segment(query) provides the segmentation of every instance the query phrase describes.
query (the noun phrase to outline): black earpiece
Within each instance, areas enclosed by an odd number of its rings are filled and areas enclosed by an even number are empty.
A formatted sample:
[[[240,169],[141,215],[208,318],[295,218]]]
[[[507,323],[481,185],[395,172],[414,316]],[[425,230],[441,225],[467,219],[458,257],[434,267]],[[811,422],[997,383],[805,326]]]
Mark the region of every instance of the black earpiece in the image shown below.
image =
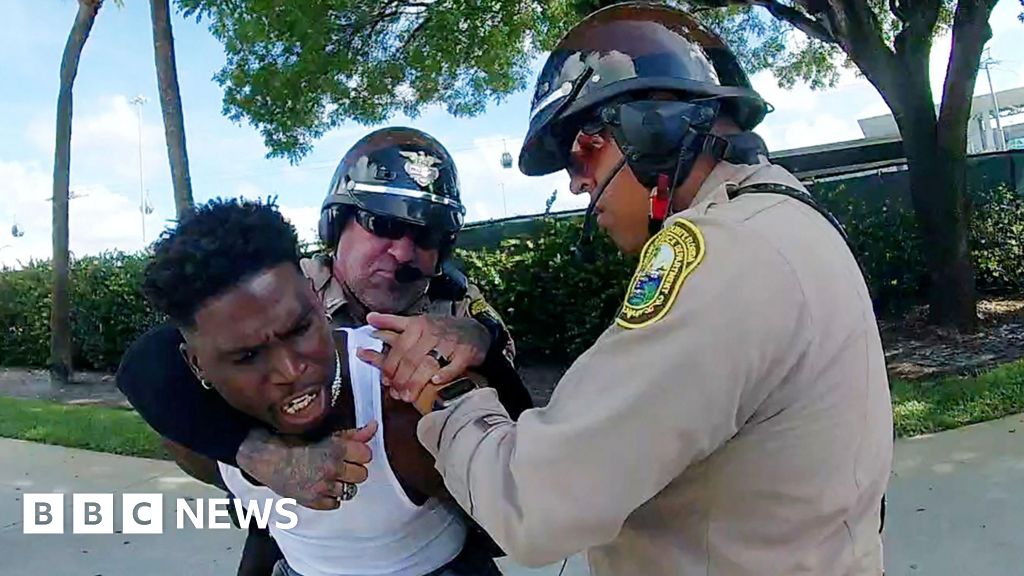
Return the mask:
[[[659,100],[644,100],[623,103],[617,107],[615,113],[602,113],[602,119],[613,120],[609,124],[617,142],[622,149],[630,168],[640,183],[649,189],[657,187],[659,175],[670,175],[679,174],[679,179],[685,179],[703,148],[705,140],[718,113],[718,103],[713,101],[697,103]]]

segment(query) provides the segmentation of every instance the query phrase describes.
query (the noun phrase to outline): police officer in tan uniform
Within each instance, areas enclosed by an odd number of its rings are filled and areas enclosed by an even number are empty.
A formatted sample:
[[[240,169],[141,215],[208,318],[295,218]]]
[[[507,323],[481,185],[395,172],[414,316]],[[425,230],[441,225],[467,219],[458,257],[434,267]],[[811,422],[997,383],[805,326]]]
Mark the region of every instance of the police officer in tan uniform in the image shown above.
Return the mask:
[[[514,366],[514,344],[499,316],[449,260],[464,214],[455,163],[441,143],[420,130],[392,126],[372,132],[353,145],[338,165],[322,210],[318,233],[331,254],[303,260],[300,264],[337,326],[362,327],[369,311],[428,315],[420,339],[435,351],[421,369],[395,375],[405,384],[423,383],[443,368],[455,376],[469,367],[487,376],[507,409],[516,414],[534,405]],[[215,482],[216,466],[210,467],[210,459],[237,466],[276,492],[313,508],[322,499],[319,488],[348,480],[329,467],[295,465],[318,462],[340,454],[343,437],[301,445],[286,443],[257,423],[226,404],[194,375],[179,351],[182,341],[178,328],[169,323],[157,327],[140,337],[124,355],[117,377],[118,386],[147,423],[165,438],[165,444],[185,470],[205,481]],[[252,528],[238,573],[247,576],[268,575],[280,554],[266,531]],[[500,555],[488,538],[474,532],[467,543]]]
[[[548,405],[511,419],[492,392],[466,381],[405,391],[426,414],[419,426],[420,441],[433,453],[450,493],[515,560],[530,566],[547,565],[584,550],[594,575],[712,575],[719,576],[826,575],[877,575],[883,573],[880,508],[892,465],[892,416],[884,357],[868,290],[843,234],[792,175],[769,162],[763,143],[751,132],[768,110],[722,41],[683,12],[653,4],[625,4],[595,12],[570,31],[550,55],[537,83],[529,130],[519,160],[523,173],[537,175],[567,169],[574,192],[591,195],[590,215],[624,252],[640,251],[640,261],[614,322],[560,380]],[[388,329],[383,338],[394,341],[417,320],[371,316],[370,323]],[[376,363],[407,361],[393,350]]]

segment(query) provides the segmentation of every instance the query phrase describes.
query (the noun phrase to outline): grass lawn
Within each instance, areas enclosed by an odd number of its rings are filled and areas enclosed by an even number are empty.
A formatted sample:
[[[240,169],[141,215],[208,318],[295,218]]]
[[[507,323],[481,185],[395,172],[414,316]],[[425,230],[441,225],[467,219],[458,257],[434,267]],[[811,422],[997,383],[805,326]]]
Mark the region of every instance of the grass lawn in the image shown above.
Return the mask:
[[[165,459],[169,458],[161,445],[159,436],[132,410],[93,406],[70,406],[43,401],[0,397],[0,437],[12,438],[116,454]]]
[[[896,380],[891,383],[895,427],[898,436],[905,437],[941,431],[988,420],[1024,411],[1024,360],[1004,365],[975,377],[908,382]],[[0,437],[12,438],[124,455],[168,459],[159,438],[137,414],[130,410],[92,406],[68,406],[42,401],[0,397]]]
[[[892,382],[894,421],[897,434],[902,437],[941,431],[997,418],[1024,411],[1024,361],[1017,361],[999,367],[975,377],[941,379],[936,381]]]

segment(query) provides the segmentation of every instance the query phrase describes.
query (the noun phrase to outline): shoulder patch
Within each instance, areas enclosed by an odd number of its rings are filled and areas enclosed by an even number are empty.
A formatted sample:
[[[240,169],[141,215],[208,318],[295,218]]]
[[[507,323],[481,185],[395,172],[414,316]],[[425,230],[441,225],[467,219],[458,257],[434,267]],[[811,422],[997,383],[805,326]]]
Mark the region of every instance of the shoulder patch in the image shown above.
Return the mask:
[[[486,311],[490,312],[489,311],[490,307],[486,301],[482,298],[477,298],[471,302],[470,307],[470,316],[477,316]]]
[[[660,320],[672,306],[685,280],[702,262],[705,251],[705,244],[701,231],[691,222],[680,218],[650,239],[643,250],[638,267],[632,279],[616,321],[618,325],[629,329],[646,327]]]

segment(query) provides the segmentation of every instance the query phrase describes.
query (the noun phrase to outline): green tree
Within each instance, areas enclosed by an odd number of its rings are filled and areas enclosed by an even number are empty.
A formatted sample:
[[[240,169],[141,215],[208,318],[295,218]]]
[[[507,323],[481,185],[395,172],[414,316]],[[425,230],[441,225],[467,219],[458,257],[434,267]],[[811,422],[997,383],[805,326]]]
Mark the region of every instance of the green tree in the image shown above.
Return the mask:
[[[414,118],[422,107],[439,103],[455,116],[478,115],[486,106],[528,86],[532,78],[531,63],[581,17],[612,2],[604,0],[547,0],[540,2],[501,0],[235,0],[178,0],[186,14],[208,19],[211,32],[224,44],[228,61],[215,78],[225,88],[224,112],[235,121],[246,119],[262,133],[270,155],[298,161],[321,135],[344,122],[379,123],[398,111]],[[855,66],[875,86],[892,110],[901,131],[909,164],[912,197],[930,272],[932,321],[969,330],[976,322],[974,273],[968,248],[965,185],[966,128],[982,48],[992,34],[987,21],[997,0],[705,0],[688,4],[692,11],[726,38],[751,74],[770,68],[784,88],[802,79],[817,89],[835,84],[840,66]],[[934,36],[951,28],[954,41],[941,104],[936,114],[927,66]],[[795,45],[786,41],[793,27],[804,34]]]
[[[966,192],[966,156],[967,130],[976,79],[984,46],[992,34],[988,20],[998,0],[802,0],[788,5],[775,0],[738,0],[763,7],[774,17],[790,24],[805,34],[808,46],[816,46],[824,54],[811,64],[818,69],[834,67],[840,56],[845,56],[876,88],[893,113],[901,135],[909,169],[911,198],[921,231],[929,276],[929,298],[932,321],[969,330],[977,323],[975,273],[972,267],[968,241],[969,207]],[[937,111],[930,82],[929,59],[935,35],[951,28],[953,41],[940,103]]]

